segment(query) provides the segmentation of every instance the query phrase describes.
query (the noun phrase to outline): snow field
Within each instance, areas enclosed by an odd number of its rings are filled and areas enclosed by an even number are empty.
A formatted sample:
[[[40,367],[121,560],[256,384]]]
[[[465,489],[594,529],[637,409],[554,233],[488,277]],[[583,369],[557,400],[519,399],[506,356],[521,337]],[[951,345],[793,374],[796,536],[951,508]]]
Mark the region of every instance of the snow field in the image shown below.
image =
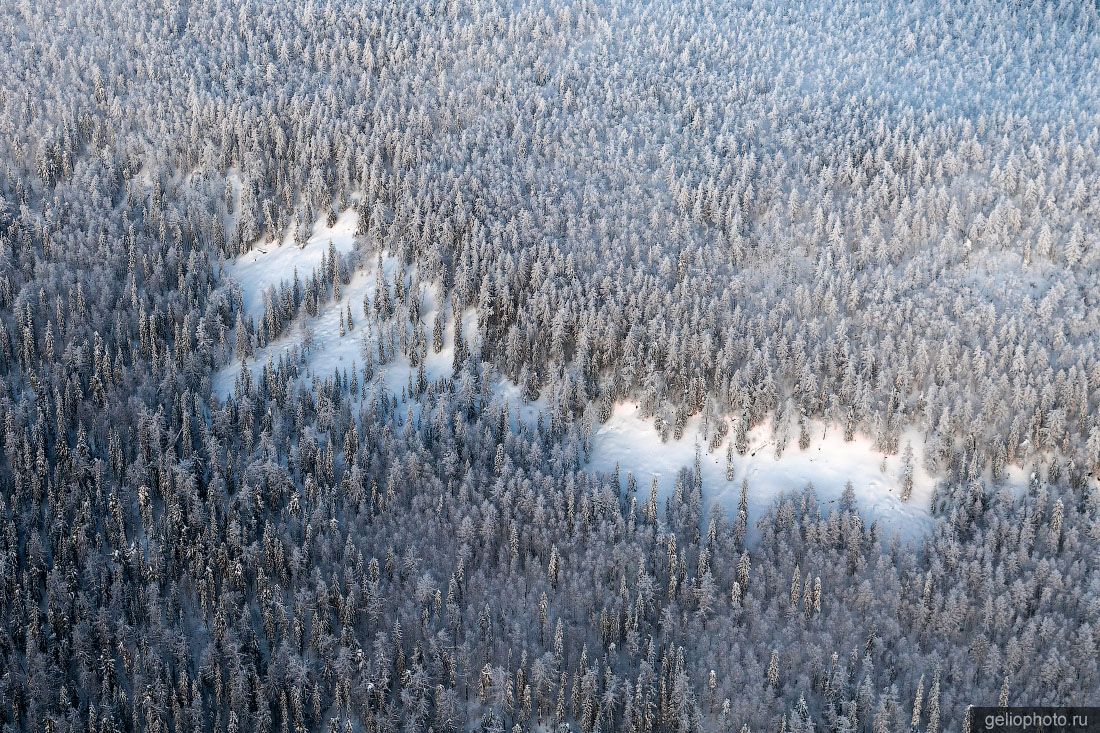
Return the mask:
[[[257,242],[251,250],[232,261],[227,267],[227,275],[241,287],[246,314],[257,319],[262,317],[264,309],[263,301],[264,293],[284,282],[292,281],[296,267],[300,277],[305,277],[318,267],[331,242],[338,253],[345,254],[354,248],[354,233],[358,224],[358,216],[353,208],[341,213],[332,227],[327,226],[323,218],[314,223],[312,234],[304,245],[299,247],[293,241],[294,224],[288,227],[282,238],[274,243]]]
[[[811,445],[804,451],[797,446],[797,430],[777,459],[767,423],[749,433],[749,448],[744,456],[733,453],[733,480],[726,480],[726,446],[732,435],[714,453],[708,453],[700,435],[700,416],[689,418],[682,439],[662,442],[652,420],[641,417],[637,403],[617,404],[609,420],[593,432],[591,469],[611,473],[617,463],[623,480],[630,471],[638,482],[639,502],[647,498],[652,477],[658,479],[658,495],[662,500],[672,493],[679,470],[694,465],[697,447],[700,452],[704,504],[707,509],[720,508],[729,516],[736,516],[742,481],[746,480],[750,527],[771,507],[778,496],[801,491],[808,484],[812,484],[823,508],[837,504],[848,480],[852,483],[858,510],[867,521],[878,521],[885,537],[896,533],[904,540],[917,540],[932,529],[931,502],[936,480],[922,469],[919,437],[908,433],[902,440],[911,440],[914,451],[914,485],[909,501],[901,501],[902,455],[885,456],[874,449],[871,439],[857,434],[851,442],[845,442],[840,428],[819,423],[811,423]]]
[[[376,285],[377,259],[368,257],[353,274],[350,282],[341,288],[341,297],[321,303],[316,317],[301,313],[279,338],[256,351],[248,363],[254,372],[268,362],[299,347],[306,347],[306,375],[329,376],[337,369],[342,370],[362,369],[364,339],[378,339],[367,326],[362,307],[365,296],[373,301]],[[353,208],[341,213],[331,228],[322,219],[314,224],[312,234],[303,247],[295,246],[289,233],[275,246],[255,245],[251,251],[233,260],[227,267],[229,276],[240,286],[247,315],[257,319],[263,317],[263,292],[293,279],[294,268],[303,279],[318,267],[331,241],[339,254],[353,251],[358,217]],[[390,363],[376,366],[375,377],[390,393],[399,394],[416,370],[403,355],[398,354]],[[453,358],[453,334],[445,329],[443,349],[437,353],[429,349],[424,365],[427,378],[433,381],[450,374]],[[235,359],[215,375],[214,391],[223,397],[230,395],[243,365],[239,359]],[[438,296],[429,290],[423,297],[421,327],[430,329],[438,307]],[[391,255],[382,259],[383,275],[391,280],[398,264]],[[341,335],[340,323],[350,304],[353,326]],[[476,332],[476,319],[471,311],[466,314],[464,328],[466,333]]]
[[[734,454],[732,480],[727,480],[726,443],[710,453],[701,437],[701,416],[689,418],[682,439],[662,441],[651,419],[643,419],[635,402],[615,405],[611,417],[593,431],[589,470],[610,474],[618,466],[621,478],[634,474],[641,501],[648,497],[650,483],[655,476],[661,501],[672,493],[680,468],[691,467],[699,450],[705,510],[720,509],[731,517],[737,512],[742,482],[746,480],[751,540],[755,534],[754,524],[782,495],[797,493],[811,483],[824,509],[838,503],[847,483],[851,482],[858,510],[867,522],[877,521],[884,536],[915,542],[929,533],[935,523],[930,510],[937,478],[924,471],[921,436],[912,431],[902,436],[902,447],[908,442],[913,448],[913,489],[908,501],[902,501],[902,454],[887,456],[876,451],[870,438],[858,434],[846,443],[839,427],[811,423],[811,445],[804,451],[797,446],[797,430],[789,430],[790,440],[777,458],[767,422],[751,431],[746,455]],[[306,375],[329,376],[337,369],[350,371],[362,368],[364,339],[377,339],[362,314],[363,297],[375,298],[377,260],[362,263],[337,299],[323,303],[315,317],[301,314],[278,339],[257,351],[249,363],[252,370],[293,350],[305,347]],[[241,288],[246,312],[255,319],[263,316],[263,292],[292,278],[295,266],[301,278],[315,270],[331,241],[340,254],[354,249],[357,215],[351,210],[342,213],[331,228],[319,220],[305,246],[297,247],[289,234],[274,246],[258,246],[227,265],[229,274]],[[524,402],[519,386],[499,377],[494,387],[500,401],[507,403],[514,421],[533,425],[547,406],[545,398]],[[400,354],[391,363],[376,366],[373,386],[399,396],[416,371]],[[454,350],[452,328],[444,328],[445,347],[437,353],[429,349],[424,367],[429,381],[450,375]],[[236,359],[216,375],[214,389],[222,397],[231,394],[243,364]],[[429,288],[422,298],[422,328],[430,329],[439,307],[438,293]],[[463,333],[471,348],[476,348],[478,325],[475,311],[463,312]],[[392,280],[397,263],[392,257],[383,257],[382,266],[386,278]],[[350,303],[354,326],[340,335],[340,325]],[[1025,471],[1010,471],[1009,484],[1020,486],[1026,484]]]

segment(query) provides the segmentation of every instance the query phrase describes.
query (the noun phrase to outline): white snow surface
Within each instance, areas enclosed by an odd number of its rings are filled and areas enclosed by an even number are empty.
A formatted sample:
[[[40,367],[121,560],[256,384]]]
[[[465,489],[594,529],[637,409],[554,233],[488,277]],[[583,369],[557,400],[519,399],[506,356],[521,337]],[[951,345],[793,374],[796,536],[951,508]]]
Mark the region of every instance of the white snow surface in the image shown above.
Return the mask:
[[[364,365],[363,340],[375,338],[363,324],[362,304],[365,295],[374,297],[376,265],[355,271],[349,284],[344,287],[340,299],[323,303],[315,317],[299,316],[278,339],[256,351],[249,363],[254,373],[266,363],[298,347],[307,346],[306,375],[330,376],[338,369],[350,373]],[[399,356],[386,365],[376,365],[374,378],[392,393],[399,394],[415,371],[405,357]],[[436,380],[451,373],[454,346],[448,333],[444,348],[438,353],[429,352],[425,362],[426,378]],[[242,367],[240,360],[235,360],[217,373],[214,382],[214,391],[223,397],[232,394],[236,379]],[[350,305],[356,327],[340,336],[340,319]],[[434,298],[426,297],[424,323],[430,324],[435,313]],[[383,270],[390,275],[397,264],[391,256],[383,260]]]
[[[294,223],[290,225],[282,239],[273,243],[257,242],[250,251],[236,258],[227,265],[227,275],[241,287],[246,315],[259,319],[263,314],[263,298],[265,291],[278,286],[285,281],[293,281],[295,267],[303,280],[318,267],[331,241],[338,253],[346,253],[354,247],[354,235],[358,222],[358,216],[353,208],[341,213],[332,227],[328,227],[322,217],[313,225],[313,233],[304,245],[300,247],[293,242]]]
[[[591,467],[595,471],[612,472],[618,463],[622,480],[632,471],[638,483],[639,503],[648,497],[650,481],[657,476],[659,498],[671,495],[679,469],[694,465],[697,445],[700,451],[705,508],[719,507],[730,517],[737,513],[742,480],[747,479],[750,528],[769,509],[780,495],[799,492],[811,482],[822,506],[827,508],[837,503],[847,482],[851,480],[858,509],[866,521],[878,521],[884,538],[896,534],[904,541],[916,540],[931,531],[932,526],[931,503],[936,479],[923,471],[920,436],[908,433],[901,441],[910,440],[914,451],[914,487],[908,502],[900,500],[902,455],[886,456],[876,451],[870,438],[857,434],[851,442],[844,441],[840,427],[811,423],[811,445],[804,451],[798,448],[796,429],[778,460],[767,424],[750,432],[749,449],[743,457],[734,452],[734,480],[726,481],[726,444],[709,454],[700,436],[700,417],[689,418],[682,439],[662,442],[652,420],[642,419],[637,403],[617,404],[609,420],[593,432]]]
[[[317,315],[311,317],[302,312],[280,337],[255,352],[249,362],[254,375],[263,365],[296,348],[307,347],[306,375],[331,376],[336,369],[350,371],[363,366],[363,339],[377,338],[365,328],[362,306],[365,295],[373,300],[376,283],[377,259],[369,259],[353,273],[350,283],[342,287],[341,298],[320,303]],[[295,267],[303,280],[318,267],[331,241],[341,255],[354,249],[358,217],[353,208],[341,213],[331,228],[321,218],[314,224],[312,234],[303,247],[296,247],[289,232],[278,244],[264,246],[259,242],[247,253],[236,258],[227,265],[228,274],[241,288],[246,313],[255,318],[263,317],[263,292],[292,279]],[[399,355],[387,365],[376,365],[374,382],[399,395],[415,372],[405,357]],[[430,351],[425,361],[425,374],[430,381],[451,374],[453,358],[453,335],[450,329],[445,329],[444,349],[437,353]],[[231,394],[242,367],[242,361],[235,359],[214,376],[214,392],[224,398]],[[426,292],[422,304],[422,327],[430,328],[438,308],[438,294]],[[471,309],[464,314],[464,333],[467,337],[476,330],[476,317]],[[340,334],[341,313],[345,315],[350,304],[355,327]],[[391,280],[398,262],[391,255],[382,259],[383,273]]]

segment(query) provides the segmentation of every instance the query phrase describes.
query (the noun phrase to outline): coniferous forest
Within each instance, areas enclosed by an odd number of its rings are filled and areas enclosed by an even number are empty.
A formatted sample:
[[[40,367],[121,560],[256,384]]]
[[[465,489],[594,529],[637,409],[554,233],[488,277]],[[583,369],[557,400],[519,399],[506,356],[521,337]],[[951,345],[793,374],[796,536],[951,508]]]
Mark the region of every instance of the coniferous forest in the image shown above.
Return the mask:
[[[0,727],[6,733],[523,732],[944,733],[965,730],[967,705],[1100,705],[1100,13],[1095,2],[692,0],[241,0],[8,0],[0,6]]]

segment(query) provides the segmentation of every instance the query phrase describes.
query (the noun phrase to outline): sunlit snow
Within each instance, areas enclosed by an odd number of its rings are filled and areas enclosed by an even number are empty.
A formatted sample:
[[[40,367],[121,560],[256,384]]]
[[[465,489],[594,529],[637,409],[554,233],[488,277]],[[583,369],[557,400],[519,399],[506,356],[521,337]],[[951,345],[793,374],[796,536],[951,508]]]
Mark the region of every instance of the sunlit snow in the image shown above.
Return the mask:
[[[254,370],[296,348],[306,348],[305,366],[308,373],[327,378],[337,369],[350,371],[363,365],[363,341],[374,337],[363,324],[362,304],[365,296],[375,297],[377,260],[371,259],[356,270],[349,284],[342,287],[341,298],[321,303],[316,316],[299,315],[280,337],[257,351],[248,362]],[[241,288],[245,309],[249,316],[259,319],[263,314],[263,292],[292,279],[295,267],[302,279],[318,267],[331,242],[339,254],[354,249],[357,217],[353,209],[342,213],[331,228],[319,220],[304,247],[296,246],[289,235],[276,245],[255,245],[251,251],[235,259],[227,266],[228,274]],[[414,372],[407,359],[399,355],[393,361],[376,370],[378,378],[390,392],[399,393]],[[429,350],[424,366],[426,378],[434,380],[450,374],[453,360],[452,334],[447,329],[443,348],[438,354]],[[224,397],[230,395],[243,365],[239,359],[235,359],[214,376],[214,392]],[[437,310],[437,298],[428,292],[423,301],[422,322],[430,324]],[[355,327],[340,334],[341,315],[347,313],[350,304]],[[388,256],[382,259],[383,273],[391,279],[398,263]],[[465,319],[473,324],[472,310]]]
[[[315,223],[312,234],[303,246],[299,246],[293,242],[294,225],[289,227],[281,240],[270,243],[256,243],[250,251],[238,257],[228,264],[226,274],[241,287],[246,315],[258,318],[263,315],[263,297],[265,292],[293,279],[295,267],[303,279],[319,266],[331,242],[337,252],[342,254],[351,250],[354,245],[354,235],[359,217],[352,208],[341,214],[332,227],[327,227],[322,219]]]
[[[594,470],[609,472],[618,464],[621,477],[632,471],[638,482],[640,501],[646,498],[652,477],[658,478],[660,498],[671,494],[679,469],[694,465],[697,447],[700,451],[704,502],[707,507],[719,507],[729,515],[737,512],[742,480],[747,480],[750,525],[756,521],[783,493],[798,492],[811,482],[821,503],[827,507],[838,502],[847,481],[851,481],[859,509],[868,521],[877,520],[887,536],[896,533],[904,539],[918,538],[932,527],[930,509],[935,480],[921,468],[920,444],[914,439],[914,487],[908,501],[901,501],[901,455],[887,457],[875,450],[871,440],[859,434],[850,442],[845,442],[839,428],[814,424],[810,448],[800,451],[795,434],[778,459],[766,425],[750,432],[749,449],[744,456],[733,454],[734,473],[732,481],[727,480],[725,446],[710,454],[700,442],[700,417],[689,418],[682,439],[662,442],[652,420],[642,419],[636,404],[619,404],[608,421],[594,432],[591,465]]]

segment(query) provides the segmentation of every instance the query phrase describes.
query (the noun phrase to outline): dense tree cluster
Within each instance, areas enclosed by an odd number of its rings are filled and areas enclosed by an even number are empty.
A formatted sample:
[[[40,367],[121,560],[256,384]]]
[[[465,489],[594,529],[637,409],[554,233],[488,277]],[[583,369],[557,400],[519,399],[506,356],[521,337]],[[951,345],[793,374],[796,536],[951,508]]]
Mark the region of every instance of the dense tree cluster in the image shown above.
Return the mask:
[[[4,730],[395,731],[399,730],[864,731],[959,730],[967,703],[1089,703],[1100,688],[1100,349],[1100,96],[1088,83],[1100,70],[1100,19],[1092,2],[1053,5],[834,2],[573,2],[267,3],[54,1],[0,5],[0,718]],[[620,399],[637,399],[665,436],[679,436],[689,415],[706,415],[708,449],[744,453],[748,429],[770,421],[777,433],[814,418],[872,435],[882,453],[905,452],[902,430],[919,429],[928,470],[938,475],[935,533],[915,548],[892,541],[862,518],[851,494],[829,507],[801,486],[763,517],[750,544],[747,512],[705,511],[700,466],[683,470],[663,502],[643,477],[585,471],[592,429]],[[350,371],[310,374],[307,342],[279,359],[244,368],[230,397],[214,394],[212,379],[332,304],[354,275],[385,255],[397,261],[364,301],[340,314],[340,327],[364,335],[364,362]],[[223,262],[290,233],[296,241],[349,206],[359,213],[356,245],[264,294],[263,316],[252,319]],[[521,421],[493,388],[503,376],[548,405],[538,422]],[[377,373],[400,352],[417,371],[400,395],[388,391]],[[454,372],[431,380],[421,365],[453,333]],[[1011,464],[1031,472],[1021,495],[1001,481]],[[462,315],[473,310],[478,333],[464,336]],[[424,318],[429,290],[439,297],[435,318]]]

